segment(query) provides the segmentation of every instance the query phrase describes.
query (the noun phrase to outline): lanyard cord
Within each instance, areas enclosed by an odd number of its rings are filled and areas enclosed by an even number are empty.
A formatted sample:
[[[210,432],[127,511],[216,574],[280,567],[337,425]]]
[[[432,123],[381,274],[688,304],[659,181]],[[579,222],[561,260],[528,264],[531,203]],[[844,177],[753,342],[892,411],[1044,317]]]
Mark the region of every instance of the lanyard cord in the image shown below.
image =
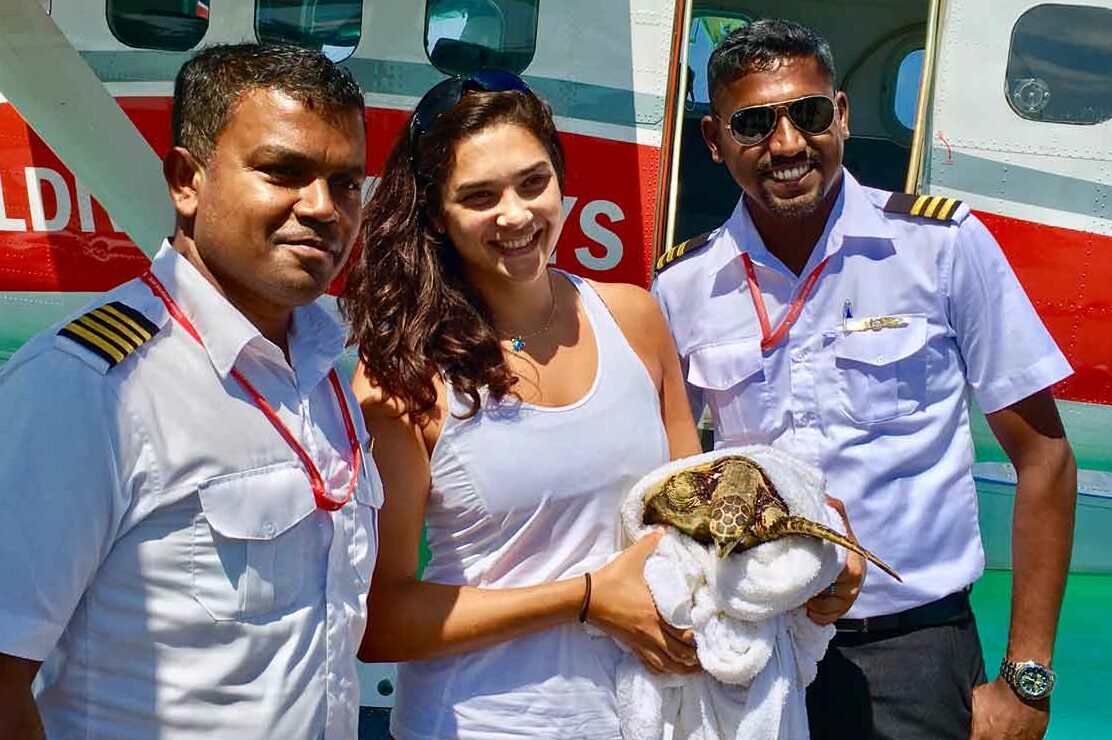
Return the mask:
[[[747,252],[743,252],[741,256],[745,267],[751,298],[761,326],[762,334],[761,351],[768,351],[780,343],[798,318],[808,297],[830,257],[825,258],[809,273],[800,290],[799,294],[791,304],[786,314],[774,331],[772,329],[751,258]]]
[[[317,506],[322,510],[335,511],[343,507],[352,497],[362,463],[362,451],[348,406],[344,399],[341,383],[334,368],[329,372],[329,379],[341,410],[352,453],[352,477],[344,498],[340,500],[333,499],[326,493],[323,478],[318,468],[287,426],[283,423],[275,410],[237,368],[233,365],[230,373],[297,455],[309,476],[313,496]],[[142,280],[165,305],[172,318],[199,344],[204,348],[204,343],[197,329],[184,314],[158,278],[148,271],[141,276]]]

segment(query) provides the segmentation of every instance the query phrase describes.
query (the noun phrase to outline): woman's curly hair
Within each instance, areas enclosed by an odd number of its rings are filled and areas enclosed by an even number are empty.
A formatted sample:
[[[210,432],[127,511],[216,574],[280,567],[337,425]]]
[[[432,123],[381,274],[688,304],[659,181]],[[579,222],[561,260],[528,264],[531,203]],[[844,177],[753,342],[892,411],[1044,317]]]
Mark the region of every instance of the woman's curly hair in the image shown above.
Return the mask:
[[[485,387],[493,399],[500,400],[512,392],[516,379],[506,363],[488,308],[465,279],[462,262],[452,241],[433,226],[441,210],[441,192],[453,168],[457,144],[495,124],[515,124],[530,132],[546,149],[562,192],[564,181],[564,156],[549,106],[530,92],[467,92],[456,105],[436,118],[419,140],[415,160],[411,163],[405,128],[386,159],[385,171],[364,211],[361,231],[362,253],[352,265],[339,306],[351,329],[351,337],[368,378],[416,420],[424,419],[436,404],[435,376],[439,373],[469,400],[468,418],[479,411],[481,389]]]

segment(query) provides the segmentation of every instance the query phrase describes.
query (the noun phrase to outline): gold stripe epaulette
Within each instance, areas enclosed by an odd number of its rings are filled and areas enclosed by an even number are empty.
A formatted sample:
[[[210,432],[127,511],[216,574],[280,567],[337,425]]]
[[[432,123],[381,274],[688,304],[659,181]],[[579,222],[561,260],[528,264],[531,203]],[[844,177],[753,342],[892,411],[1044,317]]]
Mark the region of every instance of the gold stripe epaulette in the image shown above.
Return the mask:
[[[107,361],[109,370],[151,339],[158,332],[159,327],[138,311],[117,301],[100,306],[71,321],[58,331],[58,335],[67,338]]]
[[[961,200],[940,196],[919,195],[904,193],[893,193],[884,207],[885,212],[892,213],[945,222],[950,220],[961,204]]]
[[[679,261],[683,258],[691,255],[697,252],[706,246],[710,240],[710,233],[709,232],[691,238],[665,251],[658,257],[655,267],[658,272]]]

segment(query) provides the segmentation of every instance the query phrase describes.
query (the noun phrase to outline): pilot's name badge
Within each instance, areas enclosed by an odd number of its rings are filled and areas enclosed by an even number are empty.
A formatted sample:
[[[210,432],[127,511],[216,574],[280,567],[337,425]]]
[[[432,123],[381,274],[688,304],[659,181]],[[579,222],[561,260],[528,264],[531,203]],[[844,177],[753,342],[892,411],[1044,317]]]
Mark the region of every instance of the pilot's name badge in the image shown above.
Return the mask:
[[[875,332],[887,329],[895,329],[907,327],[908,323],[906,319],[894,316],[881,316],[858,319],[846,318],[843,323],[843,331],[848,334],[849,333],[870,331]]]

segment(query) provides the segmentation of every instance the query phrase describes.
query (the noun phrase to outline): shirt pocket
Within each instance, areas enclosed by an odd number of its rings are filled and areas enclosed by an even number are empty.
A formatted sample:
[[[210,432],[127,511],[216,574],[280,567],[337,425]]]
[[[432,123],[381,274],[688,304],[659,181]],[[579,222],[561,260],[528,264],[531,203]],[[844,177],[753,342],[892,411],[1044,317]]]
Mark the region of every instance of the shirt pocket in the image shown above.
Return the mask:
[[[752,339],[705,346],[693,350],[688,357],[687,381],[692,385],[702,389],[712,411],[719,440],[733,444],[763,441],[762,431],[771,418],[770,396],[764,370],[764,362],[759,339]]]
[[[350,507],[350,511],[345,513],[344,519],[349,549],[349,556],[359,584],[365,588],[369,587],[378,549],[377,526],[378,511],[384,503],[384,493],[382,484],[369,450],[363,453],[362,473],[363,478],[357,485],[353,496],[355,505]]]
[[[287,610],[295,605],[306,588],[312,591],[323,589],[324,583],[309,583],[322,578],[329,547],[311,521],[305,521],[316,509],[307,474],[297,462],[288,462],[209,479],[198,486],[200,509],[194,521],[191,563],[192,595],[214,620],[240,620],[262,617]]]
[[[927,359],[927,317],[907,315],[895,317],[907,322],[906,326],[875,331],[837,332],[833,349],[839,385],[840,405],[845,415],[854,422],[865,424],[887,421],[911,414],[922,407],[926,391]]]

